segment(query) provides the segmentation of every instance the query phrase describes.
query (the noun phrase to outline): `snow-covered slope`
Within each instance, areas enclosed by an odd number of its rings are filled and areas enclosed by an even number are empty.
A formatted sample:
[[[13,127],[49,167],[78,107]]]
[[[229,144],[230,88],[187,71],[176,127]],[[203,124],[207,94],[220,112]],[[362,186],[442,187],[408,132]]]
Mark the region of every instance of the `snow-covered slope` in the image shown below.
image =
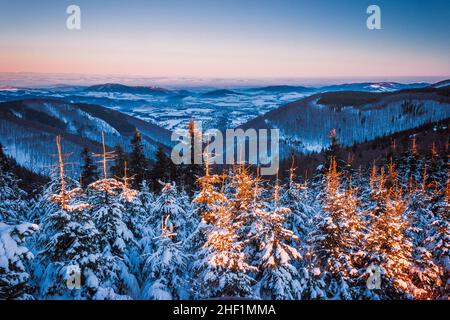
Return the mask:
[[[319,88],[318,91],[322,92],[339,91],[351,91],[374,92],[391,92],[406,89],[422,88],[428,86],[428,83],[419,83],[405,84],[394,82],[366,82],[364,83],[351,83],[327,86]]]
[[[450,118],[450,106],[449,87],[438,89],[412,89],[391,93],[343,92],[334,92],[317,94],[299,101],[285,105],[251,121],[241,127],[248,128],[276,128],[280,129],[282,156],[287,156],[290,152],[306,153],[318,152],[329,146],[330,142],[329,134],[332,129],[336,129],[337,136],[341,144],[348,146],[417,127],[421,125]]]
[[[253,88],[241,87],[214,88],[196,87],[170,89],[153,86],[131,86],[114,83],[100,84],[88,87],[60,85],[48,88],[17,88],[13,90],[0,90],[0,102],[23,99],[46,98],[54,98],[72,103],[86,103],[99,105],[123,112],[134,117],[153,123],[168,130],[185,129],[191,118],[202,122],[205,129],[214,128],[221,129],[234,128],[285,104],[319,92],[351,90],[370,92],[389,92],[402,89],[423,88],[429,84],[424,83],[404,84],[392,82],[373,82],[369,83],[358,83],[340,84],[319,88],[290,85],[273,85]]]
[[[51,99],[34,99],[32,100],[23,100],[0,103],[0,141],[5,147],[8,154],[17,159],[18,163],[34,171],[42,173],[50,173],[50,167],[55,161],[55,157],[51,155],[56,154],[55,139],[56,134],[62,136],[64,152],[72,154],[68,162],[80,162],[79,152],[85,146],[96,152],[100,151],[101,135],[103,129],[106,143],[110,148],[118,144],[128,149],[130,140],[136,127],[142,134],[147,154],[152,157],[159,144],[167,146],[171,144],[169,131],[154,125],[110,109],[95,105],[70,103]],[[79,172],[73,170],[72,174],[76,176]]]
[[[437,88],[443,88],[449,86],[450,86],[450,79],[447,79],[433,84],[431,85],[430,86],[430,87]]]

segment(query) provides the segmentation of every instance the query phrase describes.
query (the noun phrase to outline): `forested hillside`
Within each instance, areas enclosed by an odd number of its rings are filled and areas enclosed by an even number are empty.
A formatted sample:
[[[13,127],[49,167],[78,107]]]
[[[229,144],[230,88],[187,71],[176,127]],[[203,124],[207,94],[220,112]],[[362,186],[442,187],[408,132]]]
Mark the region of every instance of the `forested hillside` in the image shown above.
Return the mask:
[[[400,152],[393,149],[388,158],[377,159],[372,165],[354,168],[341,158],[334,148],[328,149],[326,161],[307,179],[299,178],[295,164],[286,173],[287,179],[264,180],[254,169],[241,165],[223,169],[206,164],[203,168],[171,169],[162,150],[154,168],[148,169],[140,135],[135,133],[130,154],[120,154],[103,151],[97,163],[90,152],[84,152],[81,168],[81,183],[66,176],[61,149],[65,139],[57,139],[61,157],[52,177],[40,194],[30,200],[25,192],[18,187],[18,178],[10,169],[2,152],[0,162],[0,299],[202,299],[225,297],[244,297],[266,299],[447,299],[449,292],[449,221],[450,181],[448,175],[448,145],[431,144],[427,150],[418,150],[416,136],[411,138],[406,149]]]

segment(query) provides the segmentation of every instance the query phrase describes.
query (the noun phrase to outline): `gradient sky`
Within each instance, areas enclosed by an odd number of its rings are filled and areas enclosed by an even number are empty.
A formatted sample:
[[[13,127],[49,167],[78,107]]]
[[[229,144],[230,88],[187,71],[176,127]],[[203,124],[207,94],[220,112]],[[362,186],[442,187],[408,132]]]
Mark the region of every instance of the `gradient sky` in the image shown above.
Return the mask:
[[[0,72],[25,72],[135,75],[157,77],[277,78],[436,76],[445,78],[450,75],[450,4],[448,0],[389,0],[383,1],[347,0],[343,1],[319,0],[314,1],[290,0],[123,0],[119,1],[51,0],[0,0]],[[82,15],[82,31],[66,30],[66,7],[71,4],[80,5]],[[382,30],[371,31],[366,28],[366,7],[371,4],[380,5],[382,12]]]

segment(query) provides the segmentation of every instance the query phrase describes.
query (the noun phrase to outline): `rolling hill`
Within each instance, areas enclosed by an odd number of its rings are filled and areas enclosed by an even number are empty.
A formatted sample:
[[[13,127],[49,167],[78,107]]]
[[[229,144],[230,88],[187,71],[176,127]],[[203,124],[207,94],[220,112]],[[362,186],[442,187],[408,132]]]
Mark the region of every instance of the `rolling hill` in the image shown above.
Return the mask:
[[[370,92],[344,91],[319,93],[295,102],[287,104],[254,119],[241,126],[242,128],[267,129],[275,128],[279,129],[281,138],[280,145],[281,158],[285,158],[292,153],[318,153],[330,145],[329,133],[332,129],[336,129],[337,136],[343,146],[349,146],[418,127],[432,122],[450,119],[450,86],[438,88],[428,87],[402,90],[394,92]]]
[[[105,136],[105,141],[110,149],[118,143],[128,150],[129,142],[136,128],[141,132],[147,154],[151,157],[159,145],[171,146],[170,131],[114,110],[91,104],[73,103],[52,99],[34,99],[30,100],[22,100],[0,103],[0,141],[5,147],[7,154],[15,158],[20,165],[36,172],[48,174],[55,159],[52,155],[56,153],[55,140],[55,135],[62,135],[64,153],[71,153],[69,162],[81,162],[79,155],[83,147],[87,147],[94,152],[100,152],[101,133],[103,129]],[[78,175],[78,166],[74,166],[72,173],[73,177]]]

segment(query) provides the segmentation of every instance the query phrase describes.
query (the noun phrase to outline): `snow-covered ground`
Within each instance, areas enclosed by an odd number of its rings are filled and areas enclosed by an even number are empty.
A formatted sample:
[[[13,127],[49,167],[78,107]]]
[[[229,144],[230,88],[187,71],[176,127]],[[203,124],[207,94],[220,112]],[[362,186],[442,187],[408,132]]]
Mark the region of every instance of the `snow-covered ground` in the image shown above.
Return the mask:
[[[255,117],[274,109],[283,104],[300,99],[305,96],[314,93],[285,92],[281,93],[277,92],[270,93],[243,89],[239,90],[234,90],[235,94],[211,96],[204,95],[205,90],[190,90],[187,95],[176,97],[169,95],[151,95],[124,93],[117,92],[67,91],[26,89],[22,90],[0,90],[0,102],[17,99],[43,97],[61,99],[71,102],[79,102],[97,104],[121,111],[170,130],[185,128],[190,119],[203,122],[203,128],[234,128]]]

